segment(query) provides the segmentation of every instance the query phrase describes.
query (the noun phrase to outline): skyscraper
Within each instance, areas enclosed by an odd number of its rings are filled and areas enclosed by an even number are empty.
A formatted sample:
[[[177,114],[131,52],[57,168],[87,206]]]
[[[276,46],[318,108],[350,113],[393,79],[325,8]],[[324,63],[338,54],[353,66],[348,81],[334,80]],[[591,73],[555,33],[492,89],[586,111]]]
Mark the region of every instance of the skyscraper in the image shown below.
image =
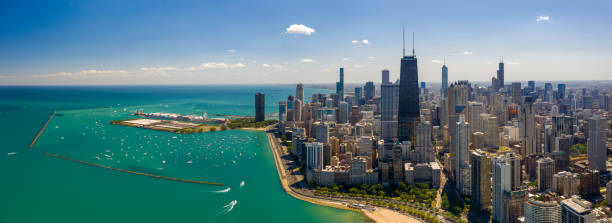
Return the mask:
[[[402,153],[402,148],[400,144],[396,143],[393,147],[392,164],[393,178],[393,182],[396,183],[403,182],[403,174],[404,176]]]
[[[478,210],[483,210],[488,208],[491,204],[491,164],[491,160],[483,150],[477,150],[472,152],[471,159],[471,181],[472,185],[471,202],[472,206]]]
[[[521,107],[520,119],[519,123],[520,123],[519,133],[520,131],[520,138],[523,143],[524,152],[522,153],[523,157],[526,157],[532,154],[539,153],[539,150],[537,146],[536,139],[536,134],[535,127],[536,129],[535,116],[535,110],[533,104],[534,99],[529,96],[525,97],[525,101]]]
[[[505,192],[511,191],[511,169],[510,165],[507,161],[503,155],[496,158],[493,162],[493,176],[492,180],[493,186],[493,206],[492,204],[493,212],[493,217],[494,221],[501,222],[505,219],[506,214],[504,210],[504,206],[503,197]]]
[[[362,87],[355,87],[354,93],[355,101],[354,105],[358,105],[357,106],[361,105],[361,103],[363,95],[362,96],[363,92],[361,91],[363,91]]]
[[[432,146],[431,144],[432,130],[430,123],[421,115],[421,119],[418,125],[417,130],[417,139],[415,143],[414,156],[410,161],[417,163],[425,163],[434,162],[434,158]]]
[[[410,57],[404,54],[401,60],[400,75],[400,84],[399,95],[400,95],[398,111],[398,138],[400,142],[406,141],[410,141],[414,142],[416,135],[415,131],[419,116],[420,111],[418,77],[417,59],[413,49],[413,53]]]
[[[259,93],[259,92],[255,94],[255,122],[260,122],[265,120],[265,97],[263,93]]]
[[[588,120],[588,126],[589,130],[588,143],[588,152],[587,157],[588,155],[589,166],[591,170],[599,170],[600,173],[606,172],[606,162],[607,156],[606,147],[607,135],[608,129],[607,120],[599,115],[596,115]]]
[[[552,180],[555,168],[553,160],[547,157],[548,158],[543,158],[537,161],[537,180],[538,190],[542,192],[546,191],[552,187]]]
[[[368,81],[364,87],[364,94],[365,100],[366,102],[371,99],[375,96],[375,87],[373,82],[372,81]]]
[[[580,195],[584,198],[589,198],[600,195],[600,190],[599,176],[600,172],[597,170],[587,170],[587,171],[580,173]]]
[[[520,104],[521,102],[522,91],[521,86],[521,82],[512,82],[511,87],[512,102],[516,104]]]
[[[515,176],[520,176],[520,172],[515,174],[516,170],[520,171],[520,160],[512,152],[498,157],[493,161],[493,176],[492,180],[493,184],[493,219],[497,222],[518,222],[518,217],[523,215],[524,207],[524,203],[527,198],[527,191],[520,188],[520,182],[516,182]]]
[[[342,68],[339,68],[339,82],[336,82],[336,94],[338,95],[339,99],[339,101],[343,101],[344,99],[344,68],[340,67]]]
[[[566,84],[560,83],[558,84],[557,97],[559,100],[563,100],[565,98]]]
[[[302,83],[298,83],[300,84],[297,84],[296,89],[296,97],[294,98],[301,100],[299,101],[304,102],[304,88]]]
[[[286,117],[287,113],[287,101],[279,101],[279,122],[287,121]]]
[[[442,67],[442,79],[441,94],[443,97],[447,95],[448,83],[448,69],[444,61],[444,65]]]
[[[382,83],[381,86],[381,138],[387,142],[392,142],[397,136],[398,105],[399,101],[399,92],[400,86],[396,83]]]
[[[341,103],[340,101],[339,108],[338,123],[347,123],[348,121],[348,120],[350,109],[349,103],[342,101]]]
[[[381,83],[383,84],[390,83],[389,80],[389,70],[385,69],[383,70],[382,71],[382,81]]]
[[[531,80],[532,81],[528,81],[528,87],[530,92],[534,92],[536,90],[535,85],[535,81]]]
[[[505,87],[504,79],[504,65],[503,60],[498,64],[497,77],[497,86],[496,90],[498,90]]]
[[[310,142],[305,144],[306,150],[306,168],[309,169],[322,169],[323,167],[323,150],[324,144],[320,142]]]
[[[452,137],[456,137],[455,150],[455,159],[454,164],[456,165],[455,170],[455,180],[458,191],[465,195],[470,195],[471,189],[470,173],[469,162],[469,152],[468,148],[469,144],[469,128],[464,116],[460,114],[459,120],[456,124],[456,134]]]

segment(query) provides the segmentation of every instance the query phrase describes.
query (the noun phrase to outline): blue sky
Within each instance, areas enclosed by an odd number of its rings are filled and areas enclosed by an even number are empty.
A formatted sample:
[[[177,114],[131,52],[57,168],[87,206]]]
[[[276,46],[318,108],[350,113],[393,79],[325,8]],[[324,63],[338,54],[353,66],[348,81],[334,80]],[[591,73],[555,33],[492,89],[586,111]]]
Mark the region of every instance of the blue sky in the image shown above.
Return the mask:
[[[389,69],[393,79],[398,78],[402,43],[401,28],[404,23],[407,33],[407,48],[411,46],[411,31],[416,33],[416,53],[419,60],[420,80],[440,82],[440,61],[446,58],[450,80],[488,80],[495,72],[499,57],[503,56],[506,63],[506,80],[610,80],[612,75],[605,66],[612,56],[612,2],[607,0],[586,2],[576,1],[315,1],[129,1],[5,1],[0,8],[0,84],[146,84],[307,83],[336,82],[338,67],[345,67],[346,82],[380,81],[380,70]],[[287,31],[291,25],[303,25],[294,32]]]

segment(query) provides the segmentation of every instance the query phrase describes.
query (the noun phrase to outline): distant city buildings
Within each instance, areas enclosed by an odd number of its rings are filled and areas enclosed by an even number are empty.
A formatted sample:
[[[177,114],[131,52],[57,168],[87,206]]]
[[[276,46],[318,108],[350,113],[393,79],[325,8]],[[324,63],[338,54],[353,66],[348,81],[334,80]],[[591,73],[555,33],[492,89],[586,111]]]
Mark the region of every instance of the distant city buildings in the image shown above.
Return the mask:
[[[344,69],[340,68],[336,91],[327,94],[313,93],[311,97],[304,96],[303,84],[296,85],[296,95],[279,102],[279,131],[286,140],[291,152],[305,172],[306,181],[320,186],[345,185],[350,188],[366,184],[380,184],[393,190],[401,183],[409,185],[425,183],[438,188],[445,182],[453,193],[469,199],[475,212],[470,212],[467,220],[471,221],[490,211],[493,222],[597,222],[612,222],[612,211],[606,207],[593,207],[593,203],[601,204],[603,183],[612,179],[607,167],[608,151],[612,144],[609,138],[612,113],[609,105],[612,89],[583,87],[557,82],[538,83],[534,81],[505,83],[504,62],[500,61],[496,74],[489,86],[464,80],[448,83],[448,67],[444,63],[442,70],[441,85],[421,83],[419,87],[417,58],[414,54],[402,56],[400,63],[400,77],[398,81],[389,80],[389,69],[382,70],[379,93],[372,81],[351,86],[352,92],[345,90]],[[612,183],[606,185],[606,201],[612,200]]]

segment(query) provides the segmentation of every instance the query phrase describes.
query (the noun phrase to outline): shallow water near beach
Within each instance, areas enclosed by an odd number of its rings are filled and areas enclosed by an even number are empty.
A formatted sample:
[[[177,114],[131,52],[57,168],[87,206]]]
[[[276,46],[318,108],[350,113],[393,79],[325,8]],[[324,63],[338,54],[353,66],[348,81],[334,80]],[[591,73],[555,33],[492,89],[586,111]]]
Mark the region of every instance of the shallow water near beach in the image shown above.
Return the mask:
[[[253,111],[254,92],[266,93],[266,113],[278,112],[278,102],[295,93],[293,86],[231,86],[127,87],[0,87],[0,142],[0,176],[3,180],[0,184],[0,222],[260,222],[370,222],[358,213],[319,206],[295,199],[285,193],[280,186],[272,155],[265,132],[238,130],[219,131],[195,134],[180,134],[108,124],[113,120],[133,118],[130,114],[139,109],[149,112],[172,112],[184,114],[198,114],[204,111],[213,114],[251,115]],[[47,156],[44,151],[74,159],[111,167],[155,175],[226,184],[219,186],[178,182],[124,173]],[[58,111],[32,149],[27,147],[54,110]],[[305,95],[310,95],[314,90],[306,89]]]

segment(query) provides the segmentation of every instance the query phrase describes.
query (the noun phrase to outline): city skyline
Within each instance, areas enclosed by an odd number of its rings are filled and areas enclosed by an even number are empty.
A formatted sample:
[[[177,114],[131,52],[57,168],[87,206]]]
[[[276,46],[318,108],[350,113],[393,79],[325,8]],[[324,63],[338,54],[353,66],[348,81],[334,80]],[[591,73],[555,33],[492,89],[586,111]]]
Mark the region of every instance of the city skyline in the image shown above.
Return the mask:
[[[96,2],[63,4],[39,3],[38,8],[19,3],[9,5],[2,10],[0,44],[5,50],[0,55],[0,80],[3,85],[77,85],[240,84],[257,84],[324,83],[337,81],[337,69],[345,67],[347,84],[370,80],[379,82],[381,69],[389,69],[391,82],[398,79],[401,38],[401,24],[405,24],[407,31],[416,33],[415,46],[419,59],[419,80],[439,83],[442,64],[445,58],[450,82],[458,80],[489,81],[497,69],[497,62],[503,57],[506,64],[506,83],[518,80],[581,80],[586,76],[590,80],[611,80],[605,65],[610,53],[609,35],[610,17],[606,13],[612,6],[608,1],[590,5],[568,2],[515,3],[511,4],[486,3],[470,4],[449,2],[429,3],[390,1],[379,3],[351,4],[348,0],[325,4],[321,2],[282,4],[268,2],[235,4],[225,3],[191,3],[174,4],[134,2]]]

